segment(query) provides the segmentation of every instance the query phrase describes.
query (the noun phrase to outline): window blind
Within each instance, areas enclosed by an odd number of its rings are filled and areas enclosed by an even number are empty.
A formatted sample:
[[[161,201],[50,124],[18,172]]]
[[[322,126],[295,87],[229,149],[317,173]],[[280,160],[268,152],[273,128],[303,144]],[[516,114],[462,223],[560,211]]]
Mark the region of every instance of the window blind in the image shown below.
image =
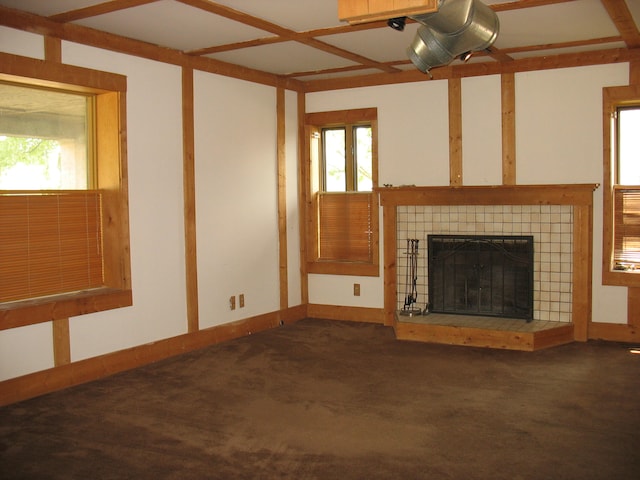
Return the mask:
[[[48,194],[12,194],[0,195],[0,302],[4,302],[94,288],[103,286],[102,234],[101,221],[101,194],[96,191],[74,191]]]
[[[640,265],[640,187],[623,187],[615,186],[614,192],[614,265],[629,265],[636,266]]]
[[[372,228],[371,221],[373,198],[373,192],[352,192],[328,193],[318,193],[319,247],[319,260],[330,261],[373,262],[372,241]]]

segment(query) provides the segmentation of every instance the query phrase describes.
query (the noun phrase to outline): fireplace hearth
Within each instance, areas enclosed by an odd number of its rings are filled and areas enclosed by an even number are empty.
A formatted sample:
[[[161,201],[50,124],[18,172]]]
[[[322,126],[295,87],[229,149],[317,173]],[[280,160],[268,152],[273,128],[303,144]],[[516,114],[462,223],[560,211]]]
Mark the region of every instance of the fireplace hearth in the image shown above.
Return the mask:
[[[434,313],[447,313],[463,315],[476,315],[524,319],[531,322],[534,313],[533,302],[533,285],[534,245],[533,236],[461,235],[428,235],[428,288],[429,310]]]

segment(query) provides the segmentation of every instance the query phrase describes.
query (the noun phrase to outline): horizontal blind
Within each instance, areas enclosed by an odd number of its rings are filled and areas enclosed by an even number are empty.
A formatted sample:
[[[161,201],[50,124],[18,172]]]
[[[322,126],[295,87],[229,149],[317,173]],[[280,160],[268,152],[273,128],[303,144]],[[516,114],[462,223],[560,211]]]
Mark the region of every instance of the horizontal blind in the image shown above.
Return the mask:
[[[640,265],[640,187],[614,187],[614,264],[625,264]]]
[[[319,259],[326,261],[372,262],[372,230],[371,223],[373,192],[341,192],[339,193],[319,193]]]
[[[101,217],[101,194],[96,191],[76,191],[47,194],[14,194],[0,195],[0,302],[31,298],[99,287],[103,285],[102,238]]]

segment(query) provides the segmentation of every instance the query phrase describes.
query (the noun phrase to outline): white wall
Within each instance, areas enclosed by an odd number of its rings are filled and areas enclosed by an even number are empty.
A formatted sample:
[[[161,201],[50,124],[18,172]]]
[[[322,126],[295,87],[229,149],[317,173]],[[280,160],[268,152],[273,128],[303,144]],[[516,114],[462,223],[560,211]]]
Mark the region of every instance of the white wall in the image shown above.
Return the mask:
[[[276,89],[270,87],[200,72],[195,73],[195,123],[196,199],[200,329],[279,310],[276,121]],[[70,319],[71,358],[75,361],[187,333],[183,192],[182,113],[181,109],[182,75],[179,67],[63,41],[62,56],[64,63],[125,75],[127,79],[127,134],[129,185],[129,201],[133,306]],[[47,322],[0,332],[0,381],[53,367],[52,326]],[[286,93],[288,238],[289,242],[289,301],[291,306],[300,304],[300,274],[297,204],[297,117],[296,94]],[[0,27],[0,50],[38,59],[44,56],[43,37]],[[229,296],[245,293],[246,307],[231,312],[228,307]]]
[[[129,202],[133,306],[70,319],[71,348],[72,360],[78,360],[180,334],[186,332],[186,309],[182,169],[181,71],[178,67],[63,41],[62,58],[64,63],[127,75],[127,139],[129,183]]]
[[[38,59],[44,59],[44,44],[42,36],[35,34],[2,26],[0,26],[0,50],[6,53],[30,57]]]
[[[199,308],[201,329],[249,316],[279,310],[277,196],[276,89],[256,84],[195,71],[194,79],[197,237]],[[245,307],[230,311],[229,297],[245,294]]]
[[[502,183],[502,148],[501,80],[499,75],[467,78],[462,78],[462,155],[463,185],[498,185]]]
[[[628,64],[613,64],[516,74],[516,175],[518,184],[602,183],[602,87],[628,84]],[[430,81],[422,83],[313,93],[307,96],[307,112],[316,112],[351,108],[378,107],[380,184],[448,185],[449,159],[448,144],[448,94],[446,81]],[[462,83],[463,184],[468,185],[489,185],[501,183],[501,101],[499,76],[464,78]],[[381,278],[309,275],[310,302],[334,305],[356,306],[364,301],[366,306],[375,307],[382,305],[383,287]],[[594,195],[593,320],[599,322],[626,323],[626,287],[602,287],[601,282],[602,191],[598,189]],[[353,282],[364,283],[362,297],[352,297]]]

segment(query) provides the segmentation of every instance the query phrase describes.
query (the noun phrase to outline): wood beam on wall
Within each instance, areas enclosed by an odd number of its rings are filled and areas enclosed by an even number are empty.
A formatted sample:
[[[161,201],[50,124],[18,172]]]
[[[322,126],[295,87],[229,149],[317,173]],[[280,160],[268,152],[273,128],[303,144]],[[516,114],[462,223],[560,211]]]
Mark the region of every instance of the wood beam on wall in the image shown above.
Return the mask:
[[[57,367],[71,363],[70,333],[69,326],[69,319],[67,318],[54,320],[52,322],[53,352],[54,356],[54,366]]]
[[[284,88],[278,87],[276,91],[277,141],[277,176],[278,180],[277,187],[278,220],[279,242],[279,277],[280,309],[288,308],[288,277],[287,234],[287,205],[286,198],[287,190],[286,167],[286,137],[285,92]]]
[[[309,187],[306,183],[308,165],[305,160],[308,156],[305,149],[309,147],[305,132],[306,102],[306,97],[304,93],[298,91],[297,100],[298,143],[298,201],[299,223],[300,253],[301,300],[302,304],[307,304],[309,300],[308,289],[308,278],[306,242],[307,235],[306,200],[309,195]]]
[[[463,184],[462,157],[462,111],[461,82],[461,78],[453,78],[448,80],[448,96],[449,118],[449,151],[450,173],[450,186],[460,186]]]
[[[629,63],[629,85],[636,85],[640,84],[640,59],[636,59]]]
[[[54,366],[68,365],[71,361],[69,318],[61,318],[52,321],[52,331],[53,353]],[[45,58],[47,61],[59,63],[62,61],[62,57],[61,40],[50,36],[44,36],[44,46]]]
[[[512,185],[516,184],[516,153],[515,138],[516,134],[515,123],[515,73],[506,73],[501,75],[501,105],[502,127],[502,183],[505,185]]]
[[[194,130],[194,100],[193,69],[185,67],[182,70],[182,97],[183,153],[184,225],[187,316],[188,332],[199,331],[198,291],[197,270],[196,214],[195,157]]]

